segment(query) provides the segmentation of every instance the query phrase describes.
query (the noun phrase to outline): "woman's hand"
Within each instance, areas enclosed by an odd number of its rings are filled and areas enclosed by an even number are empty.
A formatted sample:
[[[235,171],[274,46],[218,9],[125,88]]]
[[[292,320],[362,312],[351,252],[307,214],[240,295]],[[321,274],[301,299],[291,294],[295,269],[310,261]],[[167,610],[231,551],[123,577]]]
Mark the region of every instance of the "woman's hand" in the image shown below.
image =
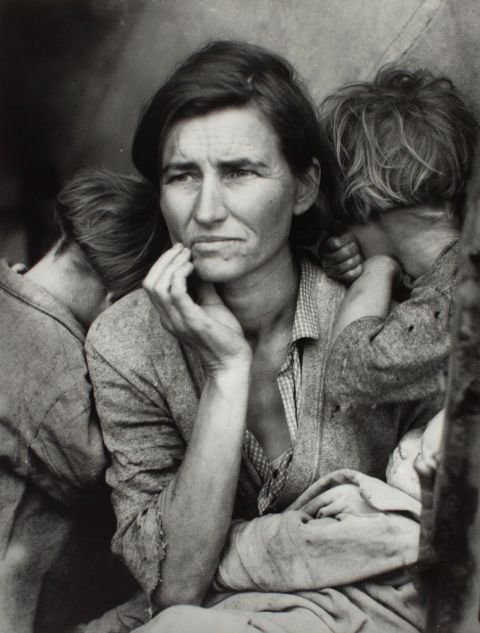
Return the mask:
[[[325,491],[306,504],[303,510],[308,514],[317,518],[331,517],[336,518],[339,514],[348,513],[358,515],[372,514],[376,511],[361,495],[359,487],[353,484],[341,484],[333,487]]]
[[[163,326],[180,340],[189,344],[197,350],[204,361],[207,372],[214,372],[251,363],[251,350],[243,334],[242,328],[237,320],[224,304],[211,283],[196,281],[195,287],[198,303],[194,302],[187,290],[187,278],[194,270],[189,249],[178,243],[167,251],[152,267],[144,281],[143,285],[160,316]]]

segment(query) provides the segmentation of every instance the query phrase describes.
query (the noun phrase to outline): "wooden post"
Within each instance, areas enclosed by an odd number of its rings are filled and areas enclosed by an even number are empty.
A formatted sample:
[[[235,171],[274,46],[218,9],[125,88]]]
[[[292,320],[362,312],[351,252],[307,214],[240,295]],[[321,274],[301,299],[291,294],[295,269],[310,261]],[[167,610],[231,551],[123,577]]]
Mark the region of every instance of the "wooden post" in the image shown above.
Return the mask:
[[[441,465],[436,477],[433,499],[432,521],[430,526],[428,508],[425,514],[421,550],[425,551],[426,540],[431,540],[436,561],[429,575],[429,598],[426,633],[480,633],[479,617],[480,597],[480,509],[479,504],[480,482],[480,160],[478,160],[467,200],[467,214],[462,239],[462,253],[456,295],[452,349],[448,384],[447,419],[443,441]]]

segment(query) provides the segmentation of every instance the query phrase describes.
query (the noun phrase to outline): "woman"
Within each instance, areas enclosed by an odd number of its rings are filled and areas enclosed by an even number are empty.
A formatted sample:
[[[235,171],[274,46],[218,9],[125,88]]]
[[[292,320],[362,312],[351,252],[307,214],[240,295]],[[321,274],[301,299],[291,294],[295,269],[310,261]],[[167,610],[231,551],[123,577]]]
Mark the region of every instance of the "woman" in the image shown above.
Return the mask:
[[[350,467],[375,476],[383,476],[390,452],[412,419],[412,405],[423,407],[425,419],[433,414],[425,403],[340,408],[323,390],[326,358],[334,317],[344,292],[298,249],[315,240],[321,214],[316,207],[321,177],[323,197],[334,201],[329,154],[318,128],[315,110],[287,63],[264,49],[240,43],[222,42],[209,45],[187,59],[157,93],[140,121],[133,147],[134,164],[159,188],[160,205],[173,245],[159,260],[145,280],[146,293],[133,293],[96,322],[89,335],[87,353],[106,444],[113,458],[108,475],[118,522],[113,549],[123,557],[156,608],[203,602],[208,592],[234,517],[250,518],[287,507],[314,481],[337,468]],[[391,546],[387,572],[415,559],[417,533],[401,526],[397,531],[374,533],[381,551],[386,539],[399,538],[399,550]]]

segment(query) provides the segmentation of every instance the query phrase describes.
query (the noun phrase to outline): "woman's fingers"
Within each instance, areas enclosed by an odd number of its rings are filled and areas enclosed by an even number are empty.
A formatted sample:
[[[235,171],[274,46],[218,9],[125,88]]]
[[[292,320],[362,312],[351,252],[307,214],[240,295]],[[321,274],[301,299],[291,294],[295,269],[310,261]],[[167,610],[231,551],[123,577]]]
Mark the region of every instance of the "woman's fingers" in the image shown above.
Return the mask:
[[[190,250],[186,248],[182,247],[178,249],[175,247],[157,261],[149,272],[143,283],[144,287],[151,296],[157,296],[163,301],[168,301],[172,282],[172,278],[175,273],[190,260]]]
[[[143,286],[150,289],[154,288],[158,280],[163,276],[165,272],[179,254],[183,251],[184,247],[181,243],[177,243],[172,248],[168,250],[153,264],[143,282]]]
[[[143,286],[160,315],[164,327],[174,333],[183,328],[183,319],[176,306],[172,294],[172,288],[174,284],[176,295],[186,293],[186,279],[193,269],[190,259],[190,251],[178,243],[160,258],[152,267],[144,281]]]
[[[301,509],[311,516],[316,516],[325,506],[329,505],[332,501],[331,489],[316,496],[304,505],[305,506]]]
[[[188,292],[187,279],[194,269],[191,259],[191,250],[178,244],[160,258],[154,265],[147,276],[143,285],[151,300],[159,313],[162,323],[166,329],[183,341],[188,342],[202,352],[205,362],[213,367],[223,367],[224,363],[250,358],[250,349],[245,339],[239,323],[223,303],[214,288],[213,284],[206,284],[196,279],[196,295],[194,301]]]
[[[173,302],[180,301],[186,296],[188,297],[187,282],[187,277],[194,271],[193,263],[189,260],[182,263],[180,260],[179,266],[172,271],[170,276],[169,291]]]

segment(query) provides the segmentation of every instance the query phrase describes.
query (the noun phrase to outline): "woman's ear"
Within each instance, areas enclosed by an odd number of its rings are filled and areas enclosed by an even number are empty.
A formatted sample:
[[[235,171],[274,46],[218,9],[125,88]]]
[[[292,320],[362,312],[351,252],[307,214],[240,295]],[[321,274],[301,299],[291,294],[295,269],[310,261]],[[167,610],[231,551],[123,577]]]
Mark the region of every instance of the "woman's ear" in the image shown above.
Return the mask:
[[[314,203],[318,195],[321,178],[321,168],[319,162],[316,158],[313,158],[312,163],[303,176],[297,179],[297,197],[293,213],[298,216],[309,210]]]

